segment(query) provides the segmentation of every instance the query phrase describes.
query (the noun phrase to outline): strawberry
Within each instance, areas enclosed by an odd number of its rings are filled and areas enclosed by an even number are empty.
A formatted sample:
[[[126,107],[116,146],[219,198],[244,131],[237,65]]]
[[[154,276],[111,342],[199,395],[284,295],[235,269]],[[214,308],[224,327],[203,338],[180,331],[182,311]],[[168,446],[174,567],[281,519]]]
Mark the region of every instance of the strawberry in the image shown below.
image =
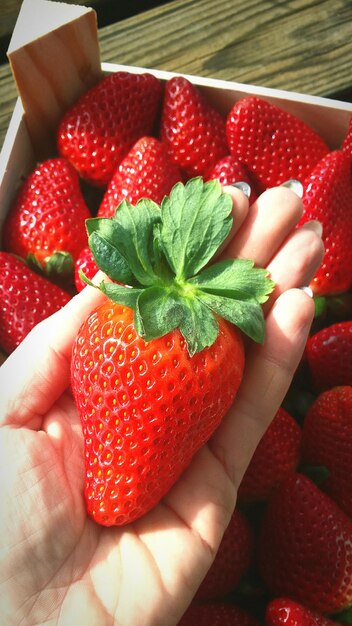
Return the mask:
[[[344,153],[351,159],[352,159],[352,118],[351,116],[349,123],[345,138],[344,139],[341,148]]]
[[[57,140],[58,152],[72,163],[82,177],[92,184],[103,188],[108,185],[117,167],[132,146],[141,136],[152,134],[161,98],[161,82],[150,73],[138,74],[121,71],[105,76],[99,83],[83,94],[71,108],[64,115],[58,127]]]
[[[338,622],[331,620],[316,612],[310,610],[304,606],[288,598],[275,598],[269,602],[266,609],[265,622],[265,626],[337,626]]]
[[[352,221],[352,184],[350,170],[351,166],[349,158],[341,151],[336,150],[325,155],[317,164],[303,182],[304,187],[303,202],[304,210],[299,226],[312,219],[319,220],[323,227],[323,240],[325,248],[324,258],[310,286],[316,295],[328,295],[346,291],[352,286],[352,248],[351,243]]]
[[[303,180],[319,160],[328,152],[328,148],[322,139],[307,124],[297,117],[262,99],[254,96],[247,96],[235,103],[228,116],[226,125],[228,146],[232,155],[247,166],[251,174],[263,190],[280,184],[289,179]]]
[[[206,576],[202,582],[196,594],[197,599],[206,601],[221,597],[235,589],[242,577],[248,570],[251,562],[253,549],[253,535],[251,527],[247,519],[240,509],[236,508],[233,514],[229,524],[224,534],[219,548],[215,558]]]
[[[288,473],[295,471],[299,463],[302,433],[300,428],[293,417],[281,407],[276,414],[273,420],[258,445],[242,480],[238,493],[238,502],[251,502],[267,500],[273,491]]]
[[[251,188],[251,192],[249,202],[251,204],[257,199],[257,195],[254,189],[254,184],[245,165],[233,156],[229,155],[219,160],[212,169],[208,171],[206,180],[218,179],[222,186],[226,185],[230,185],[236,182],[243,181],[248,183]]]
[[[321,391],[339,385],[352,385],[352,321],[345,321],[332,324],[318,331],[309,337],[306,346],[305,352],[313,384],[316,390]]]
[[[333,500],[320,490],[306,475],[293,473],[288,475],[271,497],[263,517],[259,540],[258,560],[260,573],[269,591],[275,596],[287,596],[320,613],[335,613],[352,605],[352,522]]]
[[[218,603],[214,604],[206,604],[202,605],[192,604],[190,606],[178,624],[178,626],[206,626],[260,626],[258,621],[251,614],[234,604]]]
[[[62,289],[45,278],[31,270],[21,259],[7,252],[0,252],[0,292],[1,296],[0,319],[0,345],[8,354],[16,348],[35,325],[65,305],[70,300],[70,295]]]
[[[176,76],[166,82],[161,120],[160,133],[162,141],[166,144],[173,159],[188,177],[203,175],[223,157],[229,153],[226,140],[226,130],[225,121],[217,110],[208,103],[199,89],[182,76]]]
[[[179,169],[170,158],[164,144],[152,137],[142,137],[134,145],[120,164],[110,182],[98,211],[99,217],[112,217],[116,209],[122,200],[128,200],[129,203],[134,204],[141,198],[149,198],[160,204],[165,195],[169,193],[176,182],[181,181],[181,174]]]
[[[99,269],[96,263],[92,252],[88,245],[81,252],[75,264],[75,269],[74,280],[77,291],[79,292],[87,285],[81,278],[79,274],[81,270],[87,278],[92,279]]]
[[[78,174],[65,158],[52,158],[38,165],[27,177],[21,187],[5,221],[3,233],[3,245],[6,250],[27,259],[42,269],[49,275],[70,275],[73,271],[73,265],[83,247],[87,245],[87,236],[85,226],[85,220],[91,216],[90,212],[84,201],[80,188]]]
[[[326,391],[320,394],[311,405],[305,417],[303,428],[303,458],[308,465],[321,465],[327,468],[329,475],[323,485],[324,490],[352,519],[352,485],[350,475],[352,464],[352,386],[340,386]]]
[[[114,218],[98,218],[87,221],[90,245],[98,265],[116,283],[102,282],[99,287],[108,297],[105,303],[92,312],[81,328],[74,344],[72,363],[72,388],[82,426],[85,443],[85,495],[89,514],[98,522],[105,525],[121,525],[135,520],[157,504],[187,467],[196,451],[207,441],[232,403],[241,380],[244,364],[244,351],[241,330],[258,342],[264,338],[264,320],[261,306],[274,287],[265,270],[253,267],[252,261],[242,259],[221,261],[211,266],[207,265],[229,233],[232,225],[232,201],[217,181],[204,182],[200,177],[185,184],[177,183],[160,207],[149,199],[140,199],[135,207],[124,200]]]

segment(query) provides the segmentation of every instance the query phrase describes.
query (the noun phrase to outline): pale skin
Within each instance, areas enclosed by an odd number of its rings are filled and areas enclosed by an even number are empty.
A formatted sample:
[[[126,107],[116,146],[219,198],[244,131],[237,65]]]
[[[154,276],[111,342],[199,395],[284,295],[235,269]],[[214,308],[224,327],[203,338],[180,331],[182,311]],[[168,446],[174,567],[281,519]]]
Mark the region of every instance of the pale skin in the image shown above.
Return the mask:
[[[88,286],[63,309],[36,327],[0,369],[0,619],[2,626],[75,626],[176,626],[210,566],[235,506],[237,489],[259,440],[282,402],[302,354],[313,316],[313,300],[298,287],[309,284],[322,259],[323,249],[319,224],[313,222],[300,229],[294,229],[302,212],[302,202],[293,191],[282,187],[266,191],[252,207],[239,189],[225,188],[233,197],[234,230],[224,254],[252,258],[259,265],[268,268],[276,288],[265,308],[267,335],[263,346],[249,344],[243,381],[233,406],[212,438],[196,455],[182,477],[155,509],[131,525],[119,528],[103,528],[87,517],[83,496],[83,443],[79,421],[70,391],[70,356],[72,343],[81,323],[88,313],[106,297],[97,290]]]

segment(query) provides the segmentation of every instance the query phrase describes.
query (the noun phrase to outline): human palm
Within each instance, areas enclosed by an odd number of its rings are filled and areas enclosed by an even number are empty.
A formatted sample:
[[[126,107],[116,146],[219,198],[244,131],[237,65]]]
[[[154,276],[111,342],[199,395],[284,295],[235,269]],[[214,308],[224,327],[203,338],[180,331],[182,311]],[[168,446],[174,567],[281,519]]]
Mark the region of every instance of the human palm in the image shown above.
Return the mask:
[[[64,308],[35,329],[0,369],[1,401],[0,411],[1,491],[0,545],[2,554],[0,569],[0,613],[3,624],[47,624],[60,626],[91,625],[165,626],[177,624],[210,565],[235,505],[237,488],[258,442],[282,401],[302,352],[313,314],[313,304],[302,291],[292,288],[309,283],[322,257],[322,244],[313,224],[294,231],[302,209],[300,199],[284,187],[267,191],[249,210],[245,195],[233,189],[235,231],[224,254],[252,258],[260,265],[268,267],[277,287],[266,307],[266,339],[263,346],[251,345],[247,351],[244,378],[234,405],[210,441],[195,456],[191,464],[161,503],[148,514],[128,526],[107,528],[98,525],[87,516],[83,496],[83,439],[73,399],[69,389],[69,373],[71,346],[79,325],[90,310],[105,298],[99,291],[88,287]]]

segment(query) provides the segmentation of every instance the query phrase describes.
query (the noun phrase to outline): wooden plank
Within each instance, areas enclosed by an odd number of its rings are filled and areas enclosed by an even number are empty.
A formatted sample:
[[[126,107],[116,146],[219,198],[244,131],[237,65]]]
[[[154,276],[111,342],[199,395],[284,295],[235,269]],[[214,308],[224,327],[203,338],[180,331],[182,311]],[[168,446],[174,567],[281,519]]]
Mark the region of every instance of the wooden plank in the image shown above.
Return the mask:
[[[112,62],[212,77],[316,95],[352,100],[352,4],[350,0],[288,0],[275,2],[267,0],[175,0],[164,5],[99,30],[99,38],[102,60]],[[0,146],[16,99],[16,91],[8,65],[0,67]]]
[[[1,0],[0,15],[0,38],[4,37],[12,33],[22,4],[22,0]],[[80,5],[87,6],[93,6],[97,4],[99,0],[56,0],[59,1],[64,1],[70,4]]]
[[[97,32],[96,13],[89,8],[43,0],[24,0],[9,47],[8,55],[12,71],[23,106],[27,125],[33,145],[37,147],[37,158],[44,159],[55,150],[55,132],[59,121],[66,110],[83,92],[97,82],[102,75]]]
[[[103,60],[125,64],[150,67],[259,85],[331,97],[352,87],[352,0],[287,0],[274,2],[270,0],[197,0],[178,0],[167,5],[102,29],[100,33],[100,42]]]

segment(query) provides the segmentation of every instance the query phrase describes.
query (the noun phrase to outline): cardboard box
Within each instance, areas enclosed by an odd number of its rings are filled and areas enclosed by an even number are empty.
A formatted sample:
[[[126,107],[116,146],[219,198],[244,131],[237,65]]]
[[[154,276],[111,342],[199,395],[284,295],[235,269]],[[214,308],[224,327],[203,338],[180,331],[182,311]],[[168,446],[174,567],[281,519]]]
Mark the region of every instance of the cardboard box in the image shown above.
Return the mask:
[[[90,9],[43,0],[24,0],[9,50],[9,56],[20,97],[17,101],[0,156],[0,227],[19,186],[28,172],[34,167],[39,155],[45,155],[46,148],[50,143],[50,134],[61,112],[55,109],[57,102],[73,102],[83,90],[97,78],[99,73],[105,74],[121,70],[133,72],[150,72],[165,82],[175,74],[167,72],[100,62],[97,34],[91,32],[94,25],[95,13]],[[255,95],[264,98],[303,119],[321,135],[332,149],[339,148],[345,135],[352,113],[352,104],[335,100],[291,92],[219,80],[186,75],[186,77],[206,93],[207,97],[225,116],[237,100],[247,95]],[[88,27],[90,36],[80,57],[75,49],[71,56],[70,75],[67,77],[67,58],[63,59],[59,53],[53,65],[53,39],[59,35],[60,42],[65,41],[65,52],[70,53],[70,42],[77,38],[77,30],[84,34]],[[54,114],[47,127],[42,122],[43,116],[33,121],[32,116],[36,113],[33,93],[37,92],[36,81],[43,85],[43,80],[52,75],[53,67],[56,73],[54,87],[50,81],[40,91],[41,105],[47,108],[47,116]],[[25,13],[38,11],[37,20],[30,21],[40,25],[39,15],[45,10],[45,18],[41,31],[38,25],[32,39],[27,27],[22,29],[21,24],[28,24]],[[43,54],[43,66],[38,77],[38,69],[33,62],[36,56],[32,51]],[[75,87],[75,78],[85,76],[77,91]],[[26,33],[23,40],[22,30]]]

